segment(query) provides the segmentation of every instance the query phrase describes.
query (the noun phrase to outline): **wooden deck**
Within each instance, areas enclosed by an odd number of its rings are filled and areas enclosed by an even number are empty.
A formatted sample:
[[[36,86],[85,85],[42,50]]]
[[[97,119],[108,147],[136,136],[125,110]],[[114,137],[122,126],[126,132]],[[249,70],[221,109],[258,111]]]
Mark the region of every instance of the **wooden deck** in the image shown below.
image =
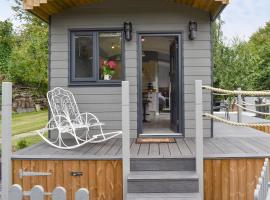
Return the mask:
[[[214,129],[214,138],[204,138],[204,158],[219,158],[264,157],[270,157],[270,135],[264,133],[250,128],[234,127],[215,122]],[[73,150],[62,150],[54,148],[43,142],[14,153],[12,157],[14,159],[44,159],[79,160],[77,159],[86,160],[100,160],[121,159],[121,139],[113,139],[104,143],[94,144],[88,144]],[[135,139],[131,139],[131,158],[191,158],[195,156],[195,138],[177,138],[175,143],[161,143],[141,144],[137,144]]]

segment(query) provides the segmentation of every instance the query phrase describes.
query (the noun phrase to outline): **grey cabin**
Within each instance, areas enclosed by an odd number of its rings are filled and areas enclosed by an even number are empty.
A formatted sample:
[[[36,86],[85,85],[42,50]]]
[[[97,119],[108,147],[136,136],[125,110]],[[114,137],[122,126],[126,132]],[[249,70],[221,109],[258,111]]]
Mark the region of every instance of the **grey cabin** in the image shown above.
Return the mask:
[[[211,24],[228,4],[229,0],[24,0],[24,8],[49,24],[49,90],[60,87],[70,90],[74,95],[81,112],[92,112],[104,123],[104,132],[123,130],[121,137],[112,139],[102,143],[90,143],[76,149],[64,150],[53,147],[44,142],[39,143],[13,153],[11,157],[12,163],[12,183],[22,185],[25,195],[35,185],[42,185],[47,195],[44,199],[51,199],[50,194],[56,186],[63,186],[67,192],[67,200],[74,200],[75,193],[80,187],[90,190],[90,200],[150,200],[173,199],[178,200],[247,199],[254,200],[254,194],[265,158],[270,158],[270,142],[269,127],[238,127],[219,122],[214,122],[202,116],[202,112],[212,113],[212,93],[200,84],[212,86],[212,45]],[[269,121],[243,115],[243,122],[250,122],[255,119],[259,123],[269,123]],[[50,173],[48,176],[27,176],[28,172]],[[237,116],[232,113],[231,120],[236,122]],[[157,142],[162,137],[171,141]],[[137,142],[151,138],[152,142]]]
[[[121,130],[121,81],[126,80],[130,82],[130,111],[131,137],[156,136],[162,136],[193,137],[194,133],[195,118],[194,109],[194,80],[198,79],[203,80],[203,84],[211,85],[212,81],[211,34],[211,23],[228,3],[228,0],[212,0],[208,1],[202,0],[191,1],[171,0],[151,0],[143,1],[131,0],[95,1],[91,0],[77,1],[73,0],[53,1],[24,1],[25,8],[42,19],[49,23],[50,32],[49,41],[49,89],[56,87],[67,88],[74,93],[81,112],[93,112],[105,125],[105,131]],[[210,92],[203,95],[205,111],[211,112],[212,97]],[[204,119],[204,137],[212,136],[213,128],[210,120]]]

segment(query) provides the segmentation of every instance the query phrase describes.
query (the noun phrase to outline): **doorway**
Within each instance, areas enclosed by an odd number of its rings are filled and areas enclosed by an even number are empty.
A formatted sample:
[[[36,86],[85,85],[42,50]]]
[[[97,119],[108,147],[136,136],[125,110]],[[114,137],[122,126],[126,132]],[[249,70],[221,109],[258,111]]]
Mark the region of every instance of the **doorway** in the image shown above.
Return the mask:
[[[180,39],[180,34],[139,34],[139,58],[140,62],[138,76],[138,132],[140,137],[149,137],[158,136],[162,137],[177,136],[182,136],[182,125],[181,121],[182,115],[182,105],[181,84],[182,79],[181,77],[182,71],[180,65],[180,51],[179,47]]]

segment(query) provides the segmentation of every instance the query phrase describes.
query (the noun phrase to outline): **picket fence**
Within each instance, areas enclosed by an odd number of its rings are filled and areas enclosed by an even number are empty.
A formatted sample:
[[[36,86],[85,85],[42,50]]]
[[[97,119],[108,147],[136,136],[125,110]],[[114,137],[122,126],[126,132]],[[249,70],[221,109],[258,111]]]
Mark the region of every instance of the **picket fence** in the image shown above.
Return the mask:
[[[44,192],[44,190],[42,186],[38,185],[34,186],[31,190],[30,192],[24,192],[21,186],[17,184],[13,184],[15,185],[12,185],[9,191],[9,200],[22,200],[23,198],[23,196],[30,196],[30,200],[44,200],[46,195],[51,195],[51,199],[54,200],[66,200],[66,192],[65,188],[61,187],[56,187],[53,191],[52,193],[48,193]],[[82,188],[75,193],[75,200],[90,200],[89,193],[88,189]]]
[[[266,200],[270,194],[269,194],[268,190],[269,184],[269,162],[268,158],[266,158],[264,164],[262,168],[261,175],[259,178],[258,183],[254,192],[254,200]]]

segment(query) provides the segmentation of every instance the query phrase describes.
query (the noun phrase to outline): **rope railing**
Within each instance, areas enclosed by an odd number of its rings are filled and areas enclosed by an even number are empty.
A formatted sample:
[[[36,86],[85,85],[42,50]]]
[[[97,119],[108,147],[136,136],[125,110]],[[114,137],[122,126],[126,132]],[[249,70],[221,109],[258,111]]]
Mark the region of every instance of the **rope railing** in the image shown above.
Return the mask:
[[[265,115],[270,116],[270,113],[268,113],[257,111],[250,109],[247,108],[236,103],[233,103],[238,107],[239,107],[244,110],[257,114],[261,115]]]
[[[213,87],[209,86],[203,85],[203,89],[211,90],[212,91],[216,93],[221,93],[231,95],[240,95],[238,94],[245,96],[270,96],[270,91],[245,91],[239,90],[241,91],[235,90],[229,90],[218,88]]]
[[[213,119],[217,121],[219,121],[229,125],[241,127],[250,127],[252,128],[257,127],[261,127],[270,126],[270,123],[244,123],[236,122],[224,119],[224,118],[216,116],[217,115],[213,115],[208,113],[204,113],[203,116]]]
[[[258,104],[254,104],[248,103],[244,101],[241,103],[246,106],[250,106],[261,107],[270,106],[270,103]]]

